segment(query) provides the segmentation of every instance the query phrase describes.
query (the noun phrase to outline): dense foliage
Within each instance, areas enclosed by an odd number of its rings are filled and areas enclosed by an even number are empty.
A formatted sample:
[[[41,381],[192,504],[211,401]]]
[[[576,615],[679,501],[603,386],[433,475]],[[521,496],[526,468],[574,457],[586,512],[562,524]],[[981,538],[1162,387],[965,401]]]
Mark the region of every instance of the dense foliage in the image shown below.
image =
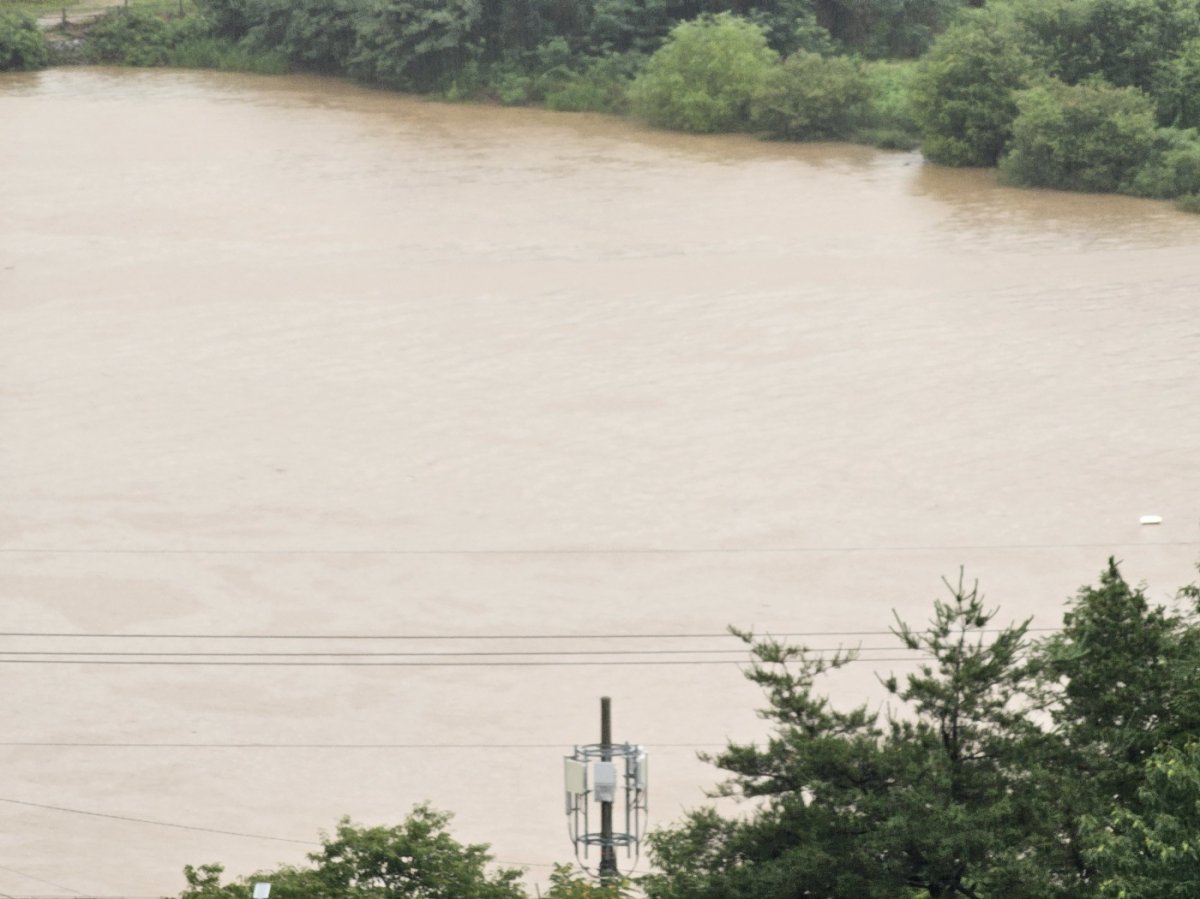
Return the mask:
[[[1106,899],[1190,899],[1200,894],[1200,780],[1200,743],[1190,742],[1182,746],[1172,746],[1146,760],[1137,794],[1137,811],[1121,805],[1106,819],[1086,821],[1087,859],[1096,870],[1100,895]]]
[[[1157,131],[1148,158],[1123,188],[1135,195],[1158,198],[1182,197],[1178,205],[1184,208],[1189,200],[1200,204],[1200,133],[1195,129],[1162,128]]]
[[[447,0],[198,0],[203,16],[190,23],[149,23],[143,15],[117,10],[105,17],[93,39],[92,60],[142,65],[215,64],[275,72],[283,67],[346,75],[381,86],[508,103],[544,103],[554,108],[625,112],[629,107],[632,87],[638,109],[652,122],[695,130],[742,130],[756,126],[749,108],[772,74],[770,89],[759,105],[778,109],[762,126],[774,135],[809,139],[833,136],[870,140],[877,131],[889,145],[911,145],[917,131],[910,115],[894,116],[895,95],[877,117],[857,78],[845,79],[851,55],[874,59],[909,59],[921,54],[967,0]],[[666,86],[682,71],[706,73],[681,100],[663,99]],[[853,96],[855,127],[842,122],[827,124],[829,110],[848,89]],[[847,58],[844,66],[819,67],[802,56],[789,66],[781,61],[799,53]],[[686,29],[720,23],[712,40],[700,41]],[[684,63],[679,47],[691,40],[698,51]],[[789,86],[806,88],[793,99],[780,94]],[[747,55],[735,50],[738,38],[752,42]],[[797,73],[803,69],[821,83],[811,87]],[[777,57],[761,52],[762,40]]]
[[[1113,192],[1126,185],[1147,159],[1155,138],[1154,110],[1152,100],[1136,88],[1118,88],[1098,81],[1069,86],[1054,80],[1016,94],[1019,113],[1013,123],[1008,153],[1001,164],[1001,172],[1014,184],[1098,192]]]
[[[1032,641],[1024,623],[998,628],[977,590],[957,583],[922,631],[900,623],[895,632],[905,648],[929,655],[916,674],[883,681],[900,706],[884,720],[864,707],[841,712],[815,691],[818,676],[849,661],[845,654],[823,662],[801,648],[744,634],[756,661],[747,675],[764,689],[774,733],[765,746],[732,744],[713,760],[731,776],[719,792],[760,802],[751,815],[729,820],[706,808],[651,837],[658,871],[643,882],[649,899],[749,899],[945,897],[1033,899],[1196,895],[1195,836],[1200,759],[1194,740],[1200,726],[1200,629],[1193,590],[1184,612],[1152,607],[1110,561],[1097,586],[1082,589],[1069,606],[1060,634]]]
[[[0,11],[0,71],[39,69],[48,64],[48,50],[45,38],[34,20],[27,16]]]
[[[464,66],[472,54],[470,39],[482,15],[481,0],[384,0],[359,11],[357,39],[350,57],[348,71],[361,80],[393,88],[411,90],[429,90],[447,81]]]
[[[1200,85],[1200,4],[1195,0],[994,0],[986,8],[961,15],[922,59],[912,103],[922,134],[922,149],[930,160],[951,165],[993,165],[1011,156],[1001,167],[1013,183],[1096,191],[1121,191],[1148,196],[1194,197],[1198,187],[1190,174],[1192,141],[1187,134],[1155,133],[1146,123],[1146,109],[1167,129],[1188,129],[1200,124],[1197,90]]]
[[[922,133],[922,150],[931,161],[949,165],[994,165],[1005,151],[1017,113],[1015,92],[1029,84],[1035,67],[1024,49],[1024,37],[1009,17],[989,9],[975,12],[948,30],[921,61],[913,93],[914,110]]]
[[[763,84],[753,97],[752,117],[755,128],[776,139],[799,140],[843,139],[851,137],[867,119],[872,87],[863,65],[856,60],[845,57],[826,58],[817,54],[800,51],[787,58],[782,65],[773,66]]]
[[[701,18],[678,25],[660,50],[655,53],[631,86],[630,93],[633,111],[653,124],[687,131],[704,132],[741,130],[749,126],[751,101],[762,90],[778,64],[778,56],[768,45],[763,29],[743,19],[724,14]]]
[[[355,17],[360,5],[354,0],[271,0],[262,4],[252,22],[244,18],[237,27],[222,26],[224,30],[244,37],[244,44],[256,52],[279,52],[295,67],[320,72],[337,73],[346,71],[356,44],[358,32]],[[227,22],[233,13],[229,6],[220,6],[220,21]]]
[[[122,8],[109,13],[91,32],[89,59],[137,65],[202,65],[270,72],[289,68],[352,76],[366,83],[460,99],[543,104],[556,109],[631,112],[654,125],[691,131],[749,131],[785,140],[851,139],[891,147],[920,147],[928,160],[942,165],[1002,166],[1004,177],[1016,184],[1176,198],[1183,209],[1200,208],[1197,131],[1200,127],[1200,0],[197,0],[204,14],[177,22]],[[0,63],[9,68],[42,65],[45,42],[27,23],[0,20]]]
[[[247,46],[215,34],[210,22],[196,17],[166,18],[145,9],[116,7],[100,17],[89,29],[84,58],[90,62],[138,66],[174,66],[225,69],[266,73],[280,73],[287,70],[286,60],[277,52],[254,52]]]

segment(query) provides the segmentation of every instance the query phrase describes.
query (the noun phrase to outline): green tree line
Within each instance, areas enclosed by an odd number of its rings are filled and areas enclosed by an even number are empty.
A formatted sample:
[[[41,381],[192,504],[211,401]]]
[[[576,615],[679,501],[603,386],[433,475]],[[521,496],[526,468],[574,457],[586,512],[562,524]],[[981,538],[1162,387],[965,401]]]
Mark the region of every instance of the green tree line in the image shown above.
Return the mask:
[[[693,131],[746,131],[781,140],[855,140],[887,147],[920,147],[929,161],[949,166],[998,166],[1003,180],[1016,185],[1176,198],[1184,208],[1200,211],[1200,0],[798,0],[197,0],[202,14],[176,19],[136,9],[114,9],[90,30],[84,59],[116,64],[205,66],[266,71],[305,70],[353,77],[365,83],[452,98],[633,114],[658,126]],[[0,69],[37,68],[49,59],[44,38],[27,17],[0,16]]]
[[[1152,604],[1111,559],[1095,585],[1084,587],[1067,603],[1061,629],[1041,639],[1031,638],[1027,621],[1001,626],[976,586],[952,582],[921,628],[897,619],[892,630],[901,646],[926,659],[908,676],[879,675],[889,700],[886,713],[863,706],[842,710],[818,689],[822,676],[854,660],[854,651],[818,656],[801,646],[740,631],[752,661],[745,675],[763,690],[770,734],[763,743],[733,744],[709,759],[727,775],[712,795],[750,800],[749,811],[729,818],[709,806],[649,835],[653,869],[632,887],[647,899],[1188,899],[1200,895],[1200,588],[1185,587],[1170,607]],[[527,899],[516,870],[488,870],[486,846],[461,846],[447,833],[447,816],[419,805],[401,826],[361,828],[344,821],[305,867],[286,867],[222,885],[220,866],[188,867],[182,899],[248,899],[255,880],[271,880],[275,899]],[[562,865],[553,874],[548,899],[622,899],[630,884],[594,885]]]
[[[1200,212],[1200,4],[1195,0],[1012,0],[962,14],[922,58],[913,88],[914,115],[922,132],[922,149],[928,160],[949,165],[998,165],[1005,180],[1019,185],[1181,199],[1184,207]]]

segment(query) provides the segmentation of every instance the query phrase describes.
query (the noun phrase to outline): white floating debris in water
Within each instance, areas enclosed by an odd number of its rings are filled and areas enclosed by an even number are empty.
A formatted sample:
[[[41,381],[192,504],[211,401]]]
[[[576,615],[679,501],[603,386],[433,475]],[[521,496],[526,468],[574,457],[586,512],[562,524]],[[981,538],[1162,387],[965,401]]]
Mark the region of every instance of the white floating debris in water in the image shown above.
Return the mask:
[[[1139,522],[1142,525],[1160,525],[1162,522],[1162,517],[1158,515],[1144,515],[1140,517]]]

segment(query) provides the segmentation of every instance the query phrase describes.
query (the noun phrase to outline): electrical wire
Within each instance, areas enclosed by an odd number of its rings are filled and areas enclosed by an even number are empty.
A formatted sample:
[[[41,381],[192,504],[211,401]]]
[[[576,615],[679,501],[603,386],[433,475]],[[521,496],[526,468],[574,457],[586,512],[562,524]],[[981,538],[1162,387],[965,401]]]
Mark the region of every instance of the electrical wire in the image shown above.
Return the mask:
[[[32,808],[168,828],[253,839],[313,846],[323,846],[321,842],[234,831],[121,815],[84,810],[8,798],[0,797],[0,803],[5,803]],[[493,860],[494,864],[522,867],[531,867],[554,868],[553,864],[546,863],[516,862],[500,860]],[[79,891],[48,881],[22,874],[31,879],[80,895]],[[22,872],[12,871],[18,874]]]
[[[79,650],[68,651],[52,650],[0,650],[0,656],[53,656],[57,658],[92,657],[112,657],[231,658],[426,658],[564,656],[651,656],[674,655],[736,655],[744,657],[748,654],[746,649],[699,649],[593,650],[467,651],[419,652],[338,652],[186,651],[132,651],[110,650],[97,651]],[[882,647],[854,647],[855,652],[896,651],[896,646]],[[840,647],[807,648],[807,652],[838,652]]]
[[[18,870],[7,866],[0,865],[0,871],[5,871],[27,879],[71,893],[78,895],[83,895],[79,891],[58,883],[41,878]],[[0,896],[8,896],[8,894],[0,893]],[[8,898],[13,899],[13,897]]]
[[[0,649],[0,665],[91,665],[221,667],[531,667],[740,665],[754,663],[750,649],[677,646],[673,648],[533,649],[355,650],[308,649],[301,651],[184,649]],[[571,635],[543,634],[464,636],[430,634],[408,637],[400,635],[305,635],[305,639],[370,641],[438,640],[464,642],[505,639],[520,643],[535,640],[585,640],[608,639],[730,639],[731,634]],[[20,640],[53,640],[68,637],[107,641],[131,639],[254,640],[272,641],[298,639],[293,635],[131,634],[94,634],[34,632],[8,632],[0,636]],[[911,650],[901,646],[806,646],[806,651],[819,660],[822,654],[851,654],[844,662],[896,663],[918,661],[930,657],[928,650]],[[787,633],[771,639],[805,637],[896,636],[888,631]],[[998,627],[984,633],[1001,633]]]
[[[253,634],[160,632],[156,633],[106,632],[92,633],[37,631],[0,631],[0,638],[157,639],[236,640],[360,640],[414,641],[575,640],[705,639],[710,638],[739,639],[729,632],[695,632],[570,634],[566,633],[517,634]],[[894,636],[893,630],[877,630],[763,632],[761,639],[829,637]],[[1058,628],[1029,628],[1028,632],[1054,631]],[[1000,633],[1002,628],[983,629],[981,633]]]
[[[746,650],[658,650],[552,652],[548,651],[439,653],[151,653],[9,651],[3,655],[37,655],[55,658],[0,658],[0,664],[45,664],[330,667],[334,666],[425,667],[648,665],[740,664],[726,660],[464,661],[460,657],[559,655],[643,655],[740,653]],[[1155,546],[1194,546],[1196,541],[1165,541],[1152,544],[1136,543],[983,544],[946,546],[820,546],[731,549],[688,547],[570,549],[550,548],[500,549],[305,549],[259,550],[255,549],[79,548],[0,548],[3,554],[144,555],[280,555],[489,556],[723,555],[1016,550],[1079,549]],[[466,640],[692,639],[727,637],[728,633],[455,635],[451,634],[396,635],[346,634],[181,634],[22,632],[0,632],[6,638],[274,640]],[[8,741],[2,747],[314,749],[439,749],[562,748],[555,744],[337,744],[87,743]],[[313,841],[228,830],[105,813],[0,797],[0,802],[37,809],[203,833],[314,846]],[[365,662],[261,661],[265,658],[307,658],[416,657],[459,657],[453,662]],[[773,635],[779,637],[850,636],[884,636],[891,631],[830,631]],[[3,870],[82,896],[74,889],[1,866]],[[920,661],[913,658],[860,658],[854,661],[899,662]],[[498,864],[550,868],[550,864],[503,862]],[[655,744],[662,747],[673,746],[695,748],[695,744]],[[246,656],[257,660],[227,661],[231,656]],[[884,648],[868,647],[860,651],[879,651]]]
[[[211,667],[366,668],[463,668],[486,667],[526,668],[537,667],[621,667],[644,666],[665,667],[735,665],[745,664],[738,660],[606,660],[562,661],[446,661],[440,662],[330,661],[263,661],[241,660],[227,661],[205,660],[94,659],[75,658],[67,659],[0,658],[0,665],[33,665],[56,666],[78,665],[97,666]],[[846,659],[844,663],[878,662],[895,663],[927,661],[926,657],[873,657],[867,658]]]
[[[1022,550],[1125,548],[1152,546],[1195,546],[1197,541],[1156,541],[1152,543],[1125,541],[1107,542],[922,545],[846,545],[720,548],[716,547],[620,547],[574,548],[538,547],[488,548],[350,548],[340,549],[305,547],[262,549],[222,547],[208,548],[129,547],[90,548],[72,547],[1,547],[0,553],[40,555],[52,554],[71,555],[231,555],[278,556],[295,555],[318,556],[508,556],[687,555],[779,555],[783,554],[929,552],[935,551]]]
[[[564,749],[564,744],[557,743],[256,743],[184,742],[82,742],[60,741],[0,741],[0,748],[92,748],[199,749],[302,750],[368,750],[391,749],[414,750],[447,750]],[[726,743],[673,743],[642,741],[648,746],[658,749],[674,748],[701,749],[723,747]]]
[[[322,845],[314,841],[257,834],[175,823],[129,816],[90,811],[8,798],[0,797],[0,803],[53,811],[162,827],[214,834],[312,846]]]
[[[294,651],[234,650],[120,650],[0,649],[0,665],[94,665],[220,667],[237,666],[270,667],[546,667],[743,665],[758,662],[748,649],[683,648],[607,649],[528,649],[433,651],[340,651],[318,650]],[[843,662],[901,663],[928,660],[932,654],[926,649],[909,649],[902,646],[830,647],[806,648],[813,660],[830,661],[840,654]],[[881,656],[877,653],[901,653]]]

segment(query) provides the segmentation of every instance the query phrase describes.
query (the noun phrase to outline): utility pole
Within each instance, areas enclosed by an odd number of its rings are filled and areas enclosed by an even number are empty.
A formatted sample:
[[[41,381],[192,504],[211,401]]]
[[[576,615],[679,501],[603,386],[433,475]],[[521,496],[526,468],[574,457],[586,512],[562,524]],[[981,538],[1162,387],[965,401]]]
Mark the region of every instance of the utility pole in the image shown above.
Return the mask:
[[[599,742],[575,746],[572,753],[564,757],[565,808],[568,819],[568,832],[575,849],[576,860],[585,871],[603,884],[616,884],[622,876],[617,860],[617,847],[624,847],[627,857],[639,854],[648,815],[648,755],[641,745],[612,742],[611,698],[601,697],[601,733]],[[600,805],[600,828],[594,832],[590,827],[592,803]],[[591,848],[599,848],[600,856],[598,868],[589,868],[587,860]],[[617,804],[623,806],[623,822],[614,822]]]
[[[602,801],[601,806],[601,833],[602,841],[599,868],[599,879],[602,885],[616,881],[619,877],[613,840],[613,823],[612,819],[613,805],[612,801]],[[601,697],[601,730],[600,745],[602,762],[612,762],[611,701],[610,697]]]

